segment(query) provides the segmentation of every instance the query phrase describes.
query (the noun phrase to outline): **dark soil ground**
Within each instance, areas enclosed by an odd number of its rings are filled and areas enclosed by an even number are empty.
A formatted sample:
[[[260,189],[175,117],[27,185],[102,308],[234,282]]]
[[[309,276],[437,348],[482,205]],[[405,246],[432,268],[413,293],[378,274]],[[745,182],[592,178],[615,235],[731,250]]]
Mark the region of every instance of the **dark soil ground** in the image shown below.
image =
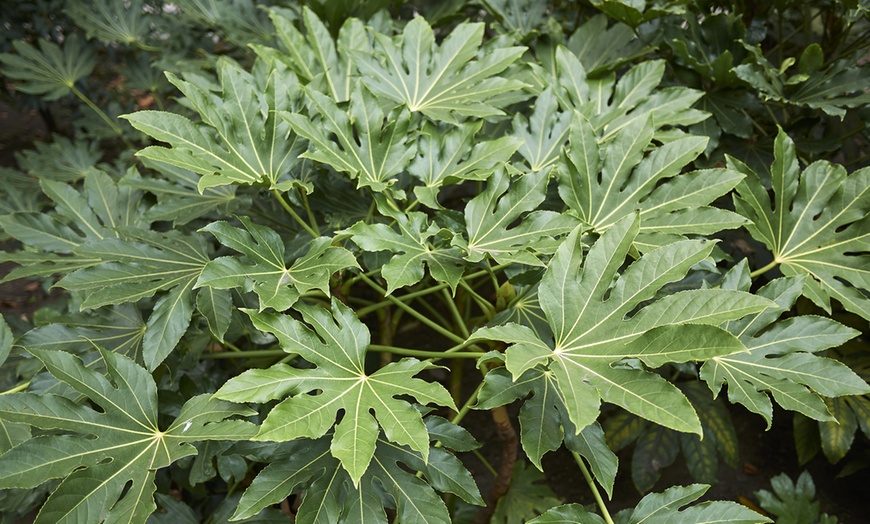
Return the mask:
[[[773,428],[766,432],[763,419],[737,406],[731,411],[740,442],[740,466],[737,470],[721,463],[719,470],[720,481],[708,491],[704,499],[739,501],[751,504],[758,504],[753,492],[762,489],[770,489],[769,478],[784,472],[794,480],[805,469],[812,474],[822,511],[838,517],[840,522],[850,524],[870,523],[870,467],[844,478],[836,478],[843,464],[860,451],[869,449],[867,440],[859,433],[850,455],[838,465],[830,465],[821,454],[802,467],[798,464],[792,433],[792,413],[775,411]],[[0,103],[0,166],[15,167],[14,153],[47,136],[46,125],[37,111],[20,112]],[[558,497],[566,501],[594,504],[593,499],[572,457],[563,449],[545,456],[543,461],[547,483]],[[55,295],[39,281],[21,280],[0,284],[0,313],[6,316],[28,318]],[[612,512],[635,505],[640,498],[631,481],[628,469],[631,453],[631,447],[620,454],[621,466],[612,501],[607,504]],[[482,451],[494,455],[485,457],[497,468],[500,459],[489,413],[472,411],[465,420],[466,427],[484,444]],[[678,457],[677,464],[665,470],[654,490],[659,491],[673,485],[684,485],[692,483],[689,473]],[[468,466],[475,474],[485,497],[493,478],[479,461],[470,456]],[[12,263],[0,264],[0,279],[12,268]],[[14,243],[7,242],[0,245],[3,250],[15,249]],[[477,374],[471,368],[466,375],[472,377]]]

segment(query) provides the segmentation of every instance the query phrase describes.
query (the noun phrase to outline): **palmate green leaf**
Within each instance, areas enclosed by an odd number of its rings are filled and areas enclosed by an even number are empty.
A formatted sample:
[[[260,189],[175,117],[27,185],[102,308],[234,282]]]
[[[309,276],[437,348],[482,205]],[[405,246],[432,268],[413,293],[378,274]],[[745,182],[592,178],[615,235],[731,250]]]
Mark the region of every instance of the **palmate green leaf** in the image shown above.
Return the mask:
[[[570,134],[571,143],[561,160],[558,171],[559,195],[569,208],[595,231],[605,231],[617,221],[639,209],[642,222],[638,244],[647,251],[650,247],[678,239],[687,234],[710,234],[726,229],[735,228],[747,223],[740,215],[726,210],[713,208],[709,204],[735,187],[744,176],[733,170],[717,169],[681,173],[685,166],[695,160],[706,147],[707,138],[688,137],[669,142],[645,155],[644,151],[650,146],[654,130],[651,121],[636,120],[616,133],[611,140],[601,145],[592,127],[585,117],[578,115],[572,123]]]
[[[840,362],[812,354],[844,344],[859,333],[831,319],[813,316],[799,316],[777,321],[780,315],[790,310],[804,286],[802,278],[788,277],[774,280],[757,291],[757,296],[772,299],[777,306],[723,326],[740,338],[749,352],[712,358],[701,367],[700,375],[716,396],[727,381],[729,401],[743,404],[747,409],[763,416],[770,427],[773,413],[770,395],[784,408],[799,412],[818,421],[833,420],[821,396],[833,397],[869,393],[870,386],[849,368]],[[732,270],[733,275],[722,284],[724,288],[739,289],[740,283],[748,289],[748,279],[736,279],[736,273],[747,271],[744,264]]]
[[[253,288],[260,300],[260,310],[270,307],[278,311],[283,311],[291,307],[303,293],[316,289],[329,295],[329,279],[334,272],[350,267],[358,268],[355,258],[347,249],[331,245],[332,239],[323,236],[311,241],[306,252],[287,267],[284,242],[278,234],[268,227],[256,224],[246,217],[239,217],[244,229],[237,228],[223,221],[214,222],[201,229],[214,235],[219,242],[243,254],[246,260],[236,256],[227,256],[208,261],[194,287],[201,288],[206,286],[218,289],[243,288],[248,280],[254,280]]]
[[[237,440],[252,437],[256,431],[254,424],[229,418],[256,414],[252,410],[204,395],[192,398],[184,405],[175,421],[166,429],[159,428],[156,384],[148,373],[128,358],[108,351],[100,351],[108,371],[106,376],[87,369],[77,357],[65,352],[33,349],[32,353],[38,357],[53,375],[92,401],[100,411],[55,395],[39,396],[28,392],[0,396],[0,419],[12,422],[23,422],[55,433],[30,439],[0,456],[0,488],[33,488],[51,479],[64,479],[42,507],[36,523],[120,522],[143,523],[156,506],[153,499],[155,470],[168,466],[179,459],[197,453],[191,443],[207,440]]]
[[[428,218],[424,213],[418,212],[401,213],[381,206],[381,210],[387,216],[393,219],[398,230],[385,224],[368,224],[360,222],[342,232],[352,235],[351,239],[364,250],[372,252],[387,251],[395,254],[381,269],[381,274],[386,281],[388,294],[399,288],[416,284],[424,278],[424,264],[428,267],[431,275],[436,281],[448,284],[454,292],[465,269],[465,263],[460,249],[449,245],[452,234],[434,223],[430,223]],[[442,242],[435,242],[440,237]]]
[[[102,259],[91,254],[75,252],[90,242],[99,242],[120,237],[120,227],[148,228],[149,222],[141,217],[144,210],[141,191],[120,186],[107,173],[95,168],[88,168],[81,190],[61,181],[44,179],[40,181],[41,190],[55,204],[52,212],[24,212],[0,216],[0,228],[27,246],[41,251],[20,251],[4,258],[22,265],[6,275],[4,282],[29,276],[48,277],[101,263]]]
[[[490,522],[492,524],[522,524],[562,502],[547,485],[541,482],[544,478],[543,474],[527,466],[524,461],[518,460],[515,465],[508,491],[497,503],[496,509]]]
[[[333,99],[317,91],[306,89],[306,94],[320,116],[319,120],[312,120],[311,116],[282,111],[281,116],[290,124],[295,132],[309,140],[314,151],[303,152],[302,157],[325,163],[357,180],[357,187],[371,187],[373,191],[382,192],[395,183],[395,178],[417,151],[408,141],[410,114],[406,109],[394,114],[386,115],[374,96],[358,84],[352,93],[347,112],[339,107]]]
[[[306,33],[304,36],[281,11],[274,9],[269,12],[283,52],[279,53],[275,49],[257,45],[251,46],[260,57],[283,61],[310,87],[327,95],[337,102],[344,102],[350,99],[355,71],[354,63],[349,54],[349,50],[365,50],[369,47],[367,35],[361,21],[351,17],[342,25],[338,35],[338,42],[334,41],[326,26],[308,6],[303,6],[302,11],[302,19]]]
[[[567,141],[573,113],[566,111],[559,111],[558,102],[552,88],[548,88],[536,99],[533,111],[529,120],[519,111],[515,115],[512,122],[513,126],[512,135],[522,140],[519,152],[525,159],[531,171],[541,171],[556,161],[559,157],[562,147]]]
[[[145,33],[149,30],[149,16],[143,8],[143,0],[132,0],[128,2],[117,2],[110,0],[100,0],[92,1],[74,0],[68,4],[66,11],[79,27],[84,28],[89,39],[95,37],[106,42],[115,42],[130,45],[138,43],[142,45]]]
[[[407,169],[408,173],[421,181],[422,185],[414,186],[414,194],[425,205],[433,209],[441,208],[437,201],[438,193],[441,187],[465,180],[486,180],[497,167],[506,163],[522,144],[519,139],[511,137],[503,137],[493,140],[479,140],[475,138],[482,125],[482,121],[463,123],[450,130],[446,125],[438,125],[426,121],[417,139],[418,150]]]
[[[677,126],[688,126],[705,120],[709,115],[692,107],[703,95],[702,91],[679,86],[656,90],[661,83],[665,70],[665,61],[655,60],[642,62],[631,68],[617,80],[615,74],[593,79],[588,77],[583,65],[575,54],[559,47],[556,52],[555,71],[534,70],[540,86],[560,86],[554,93],[559,97],[560,105],[566,110],[575,110],[581,113],[589,122],[603,144],[623,129],[637,122],[651,121],[655,131],[654,139],[665,143],[682,134],[666,128]]]
[[[444,39],[440,46],[436,44],[433,30],[422,16],[418,16],[406,25],[401,35],[392,37],[374,31],[374,53],[352,52],[364,82],[371,92],[405,105],[412,112],[420,112],[434,121],[457,122],[457,116],[485,117],[502,114],[501,109],[487,102],[497,95],[520,89],[524,84],[518,81],[497,76],[522,55],[526,47],[507,47],[490,50],[482,56],[478,54],[484,33],[484,23],[463,23],[457,26]]]
[[[47,179],[70,182],[84,178],[98,163],[103,154],[96,140],[72,139],[55,134],[49,142],[36,142],[33,148],[15,153],[15,157],[21,169],[31,176],[40,179]]]
[[[785,73],[789,67],[776,67],[764,56],[760,45],[743,44],[752,58],[752,62],[742,64],[732,69],[736,75],[756,89],[763,98],[790,105],[820,109],[830,116],[836,116],[843,119],[849,109],[864,106],[870,101],[870,97],[865,88],[870,78],[870,68],[855,63],[854,59],[841,60],[832,64],[823,71],[801,71],[793,75]],[[812,49],[812,45],[805,52]]]
[[[454,237],[453,244],[463,249],[469,262],[478,262],[489,256],[499,264],[511,262],[542,266],[536,255],[552,253],[557,245],[553,237],[566,233],[577,223],[572,217],[549,211],[536,210],[545,197],[549,170],[525,174],[512,180],[505,170],[499,168],[490,178],[484,191],[467,203],[465,211],[467,238],[459,234]],[[524,213],[528,213],[517,226],[511,227]]]
[[[350,476],[355,486],[359,485],[372,460],[380,427],[389,441],[408,446],[421,454],[424,462],[429,455],[428,433],[419,412],[409,402],[394,397],[405,394],[421,403],[453,407],[453,402],[448,393],[440,384],[427,382],[414,376],[433,365],[410,358],[391,363],[368,375],[365,369],[365,353],[370,341],[369,331],[348,307],[333,299],[332,311],[299,303],[295,307],[306,323],[314,327],[314,332],[303,323],[287,315],[247,311],[256,328],[275,334],[285,351],[297,354],[317,367],[310,369],[297,369],[281,363],[266,370],[251,370],[227,382],[215,395],[219,398],[244,402],[289,397],[273,408],[263,423],[255,440],[268,441],[288,441],[303,437],[318,439],[334,427],[330,450]],[[336,417],[343,409],[344,417],[336,425]]]
[[[615,23],[608,28],[608,24],[611,20],[605,14],[599,14],[586,20],[568,39],[565,45],[579,60],[590,76],[597,76],[612,71],[629,62],[644,55],[651,50],[634,32],[630,27],[622,23]]]
[[[74,32],[63,42],[63,48],[54,43],[44,40],[39,41],[39,49],[19,39],[12,42],[17,54],[0,53],[0,61],[3,65],[0,71],[5,77],[16,81],[15,89],[21,92],[42,96],[47,101],[56,100],[69,94],[77,81],[89,75],[96,64],[97,59],[92,48],[82,43],[78,36]]]
[[[612,493],[618,462],[617,457],[606,445],[601,427],[597,422],[587,426],[578,433],[568,417],[564,400],[560,392],[554,373],[537,368],[528,370],[515,381],[505,368],[498,368],[488,372],[475,409],[488,409],[510,403],[518,399],[528,398],[519,411],[520,433],[523,450],[534,465],[542,472],[541,458],[547,452],[558,449],[564,439],[568,449],[578,453],[587,459],[594,475],[610,497]]]
[[[107,239],[89,243],[77,248],[76,254],[101,260],[102,264],[78,270],[64,277],[57,285],[66,289],[84,292],[85,297],[81,308],[93,308],[107,305],[138,301],[152,296],[161,289],[168,291],[158,299],[147,322],[143,343],[143,359],[149,370],[155,369],[175,347],[189,326],[193,310],[193,290],[194,284],[208,262],[204,238],[197,236],[187,236],[174,231],[163,233],[128,228],[123,231],[130,240]]]
[[[710,485],[693,484],[688,486],[674,486],[661,493],[652,493],[645,496],[634,508],[621,511],[614,518],[614,522],[621,524],[701,524],[712,523],[757,524],[773,522],[768,518],[755,512],[740,504],[724,501],[711,501],[679,509],[703,497]]]
[[[147,326],[136,306],[131,303],[59,316],[51,323],[30,330],[19,339],[18,344],[25,349],[52,350],[61,350],[78,355],[83,358],[85,368],[99,372],[105,372],[104,362],[94,350],[95,346],[127,357],[139,363],[143,362],[143,341]],[[40,372],[33,377],[28,388],[29,392],[42,395],[47,393],[63,396],[74,401],[79,401],[85,398],[64,382],[56,379],[49,372]]]
[[[271,188],[287,189],[300,183],[294,179],[293,170],[305,146],[304,142],[290,132],[290,126],[277,114],[282,111],[295,111],[300,107],[301,90],[295,75],[281,63],[270,68],[262,61],[257,62],[252,73],[245,72],[238,64],[227,58],[218,60],[217,69],[222,91],[219,96],[191,81],[184,81],[169,73],[167,78],[186,96],[185,102],[201,116],[202,122],[195,123],[178,114],[160,111],[141,111],[123,116],[137,129],[156,139],[170,144],[171,148],[151,146],[137,152],[138,156],[192,171],[202,176],[198,183],[200,192],[209,187],[233,184],[264,185]]]
[[[816,488],[809,472],[803,471],[795,482],[785,473],[776,476],[771,479],[772,492],[765,490],[760,490],[755,492],[761,506],[771,514],[777,517],[779,522],[791,522],[797,524],[807,524],[819,522],[820,514],[820,503],[815,500]]]
[[[643,23],[668,15],[686,13],[685,2],[681,0],[653,0],[649,2],[645,0],[591,0],[592,5],[613,18],[634,28]]]
[[[111,238],[87,243],[75,249],[77,254],[100,259],[103,264],[73,272],[62,279],[57,285],[66,289],[85,292],[82,308],[91,308],[137,301],[151,296],[157,291],[191,286],[209,261],[204,240],[201,236],[184,235],[173,230],[165,233],[129,228],[124,230],[127,239]]]
[[[40,189],[54,204],[54,213],[17,213],[0,217],[0,227],[26,245],[54,253],[69,253],[84,243],[118,237],[117,227],[147,227],[148,222],[141,220],[142,205],[140,192],[120,187],[108,174],[95,168],[89,168],[86,173],[85,180],[80,190],[64,182],[46,179],[40,180]]]
[[[4,363],[10,354],[14,339],[13,333],[4,319],[0,315],[0,367]]]
[[[830,312],[829,296],[835,298],[848,310],[870,320],[870,299],[866,294],[870,289],[870,210],[870,167],[848,174],[842,166],[823,161],[814,162],[801,172],[792,140],[780,129],[774,146],[775,160],[770,170],[774,196],[772,201],[756,173],[732,157],[728,159],[732,167],[746,174],[747,178],[738,187],[734,201],[736,210],[755,223],[747,227],[752,237],[764,243],[785,275],[809,275],[805,294],[817,304]]]
[[[237,186],[233,185],[206,188],[201,192],[196,188],[200,177],[191,171],[167,164],[144,159],[143,164],[159,173],[160,177],[140,177],[138,171],[129,172],[121,181],[121,185],[134,188],[154,194],[157,198],[157,203],[149,208],[143,215],[143,219],[149,221],[172,221],[175,226],[180,226],[213,213],[224,216],[230,215],[237,209],[250,207],[251,203],[250,197],[237,195]]]
[[[513,34],[520,40],[527,36],[540,30],[545,24],[548,4],[536,0],[482,0],[482,5],[499,23],[506,31]]]
[[[60,350],[77,353],[92,349],[95,345],[104,349],[124,355],[136,361],[141,360],[142,342],[146,325],[138,309],[133,304],[121,304],[114,306],[64,315],[52,322],[30,330],[21,337],[17,344],[27,349]],[[91,366],[91,361],[85,366]]]
[[[400,522],[412,524],[451,523],[446,507],[434,490],[453,493],[469,503],[483,505],[483,501],[471,476],[459,460],[443,448],[430,447],[427,461],[420,453],[379,438],[372,459],[372,463],[359,482],[354,483],[338,461],[330,454],[329,437],[312,441],[307,439],[288,443],[282,450],[282,458],[272,460],[257,476],[246,490],[232,519],[236,521],[252,516],[266,506],[277,503],[306,487],[296,518],[297,524],[334,524],[338,523],[369,524],[384,524],[388,522],[384,508],[395,508]],[[414,471],[420,471],[428,482],[422,480],[399,465],[400,463]]]
[[[687,362],[745,351],[738,338],[715,326],[728,319],[736,319],[771,306],[770,301],[740,292],[717,290],[686,291],[652,302],[635,312],[639,305],[654,298],[658,290],[667,283],[681,279],[691,267],[708,256],[714,245],[706,241],[681,241],[650,251],[618,275],[640,227],[637,216],[628,216],[615,224],[592,246],[584,264],[578,244],[581,228],[576,228],[560,247],[548,266],[539,289],[539,299],[555,338],[553,346],[542,340],[527,327],[511,324],[478,330],[471,338],[500,340],[513,345],[506,352],[506,366],[516,380],[528,369],[543,365],[553,372],[570,419],[578,432],[596,420],[601,400],[618,405],[639,416],[678,431],[701,433],[700,423],[688,400],[672,385],[658,375],[637,367],[619,364],[626,359],[638,359],[653,369],[669,362]]]
[[[256,1],[252,0],[177,0],[176,5],[181,8],[180,16],[186,18],[188,23],[198,27],[214,28],[215,34],[241,48],[255,42],[271,42],[274,37],[274,29],[270,23],[264,11]]]

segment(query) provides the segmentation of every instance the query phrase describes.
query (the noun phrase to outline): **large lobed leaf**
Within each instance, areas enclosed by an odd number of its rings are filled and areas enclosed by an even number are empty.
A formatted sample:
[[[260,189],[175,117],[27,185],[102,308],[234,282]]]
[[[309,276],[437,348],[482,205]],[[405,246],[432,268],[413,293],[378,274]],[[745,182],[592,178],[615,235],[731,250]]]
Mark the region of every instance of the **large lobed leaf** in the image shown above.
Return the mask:
[[[302,8],[302,20],[305,30],[304,36],[278,8],[270,10],[270,17],[274,25],[279,42],[283,52],[278,52],[276,49],[255,44],[250,45],[260,57],[283,62],[307,85],[329,96],[337,102],[345,102],[350,98],[355,70],[354,63],[349,54],[349,50],[366,50],[370,47],[362,22],[350,17],[340,28],[337,41],[334,41],[327,27],[307,5]]]
[[[145,209],[142,192],[118,184],[108,174],[92,166],[84,170],[84,181],[79,189],[61,181],[44,178],[40,180],[41,191],[55,204],[52,212],[19,212],[0,216],[0,228],[26,245],[36,248],[40,251],[22,251],[7,255],[5,259],[21,264],[2,280],[6,281],[31,276],[48,277],[99,264],[103,259],[92,254],[75,251],[91,243],[120,238],[120,227],[147,228],[150,222],[142,216]]]
[[[0,71],[4,76],[17,81],[15,88],[19,91],[30,94],[40,95],[46,100],[55,100],[69,94],[79,80],[88,76],[96,65],[97,59],[93,49],[83,44],[78,35],[73,34],[68,37],[62,47],[46,40],[38,40],[39,49],[21,40],[12,41],[17,54],[7,53],[0,54],[0,63],[4,64]]]
[[[58,285],[66,289],[80,291],[86,295],[81,308],[94,308],[107,305],[134,302],[150,297],[159,291],[167,291],[157,300],[147,322],[143,344],[144,361],[149,370],[155,369],[175,347],[189,326],[193,311],[193,286],[208,261],[204,239],[199,236],[187,236],[174,231],[164,233],[130,228],[124,230],[129,239],[111,238],[85,244],[76,249],[76,254],[101,260],[103,264],[78,270],[66,276]]]
[[[40,359],[52,375],[89,399],[100,410],[51,394],[41,396],[30,393],[18,393],[0,396],[0,420],[24,423],[52,432],[23,442],[0,456],[0,488],[33,488],[51,479],[63,479],[42,507],[36,523],[122,522],[143,524],[156,507],[154,500],[156,470],[165,467],[184,457],[196,454],[193,443],[209,440],[237,440],[250,438],[257,432],[254,424],[229,418],[256,414],[250,409],[203,395],[192,398],[182,407],[174,422],[162,430],[157,423],[158,411],[156,386],[149,373],[125,356],[101,350],[107,369],[106,376],[87,369],[77,357],[65,352],[31,349],[32,353]]]
[[[407,169],[408,173],[419,180],[422,184],[414,188],[414,193],[421,202],[431,208],[436,209],[441,207],[437,200],[438,193],[441,187],[467,180],[486,180],[497,167],[506,163],[522,144],[518,138],[503,137],[492,140],[479,140],[475,137],[482,125],[483,121],[463,123],[450,130],[445,124],[439,126],[426,121],[417,139],[418,150]]]
[[[270,307],[279,311],[286,310],[296,302],[302,293],[316,289],[329,295],[329,279],[334,272],[350,267],[358,267],[353,255],[344,248],[331,245],[332,239],[323,236],[311,241],[306,252],[287,267],[284,242],[278,234],[270,228],[256,224],[246,217],[239,217],[244,229],[234,227],[223,221],[213,222],[202,229],[212,234],[223,244],[245,255],[246,259],[235,256],[220,257],[209,262],[202,270],[195,287],[200,288],[205,286],[217,289],[231,289],[244,287],[249,279],[254,281],[253,290],[259,296],[260,310]]]
[[[331,313],[323,308],[301,304],[295,306],[306,323],[301,322],[287,315],[247,311],[256,328],[276,335],[284,351],[297,354],[315,366],[311,369],[295,368],[285,364],[278,364],[265,370],[250,370],[227,382],[215,395],[223,399],[244,402],[283,399],[266,417],[255,440],[266,441],[289,441],[304,437],[317,440],[334,426],[330,449],[357,487],[372,462],[380,427],[389,441],[404,445],[421,454],[425,463],[429,453],[429,435],[419,411],[406,401],[394,397],[405,394],[421,403],[454,407],[450,394],[439,384],[413,377],[433,365],[410,358],[391,363],[370,374],[365,371],[365,354],[370,341],[369,331],[348,307],[333,299]],[[343,411],[344,415],[336,425],[337,414]]]
[[[770,395],[784,408],[799,412],[811,418],[822,421],[833,421],[822,396],[831,397],[866,394],[870,389],[866,382],[847,366],[838,361],[813,354],[842,345],[859,333],[829,318],[805,315],[777,321],[778,317],[791,309],[804,286],[802,277],[787,277],[774,280],[760,289],[755,295],[773,300],[777,306],[723,325],[740,339],[749,351],[745,353],[715,357],[706,362],[701,368],[700,376],[716,395],[727,382],[729,401],[741,404],[764,417],[769,426],[772,422],[773,411]],[[723,288],[738,289],[749,287],[748,271],[744,263],[732,270],[723,284]]]
[[[406,214],[381,207],[382,211],[388,216],[394,219],[398,231],[385,224],[367,224],[361,221],[343,232],[353,235],[352,240],[363,249],[370,252],[385,251],[393,252],[393,256],[381,269],[381,274],[386,281],[388,294],[399,288],[416,284],[424,278],[424,263],[428,268],[433,278],[439,282],[447,283],[454,291],[465,269],[460,248],[448,245],[449,240],[452,236],[449,231],[430,221],[425,214],[420,212],[410,212]],[[437,242],[440,236],[442,241]]]
[[[489,256],[498,263],[517,263],[540,266],[539,255],[552,253],[558,243],[553,238],[570,231],[576,223],[576,219],[566,215],[539,209],[546,196],[549,170],[524,174],[513,180],[504,169],[499,169],[489,178],[486,189],[467,203],[464,214],[466,222],[467,237],[460,234],[455,235],[452,243],[465,251],[468,262],[478,262]],[[522,217],[519,224],[514,224]]]
[[[542,471],[541,457],[546,453],[559,448],[563,440],[569,449],[580,454],[589,462],[593,474],[609,496],[612,492],[618,464],[617,456],[606,445],[601,425],[594,423],[576,432],[568,416],[564,400],[553,372],[536,368],[528,370],[515,380],[505,368],[498,368],[488,372],[475,409],[488,409],[510,403],[518,399],[526,399],[519,411],[520,434],[523,450],[535,466]]]
[[[304,147],[304,142],[290,132],[289,126],[277,112],[298,110],[302,91],[295,75],[282,64],[269,68],[261,62],[255,66],[253,74],[247,72],[229,58],[221,58],[217,64],[222,96],[217,96],[204,86],[202,79],[184,81],[171,74],[167,77],[186,97],[186,103],[200,115],[203,121],[196,123],[178,114],[160,111],[141,111],[124,116],[135,128],[158,140],[170,144],[171,148],[151,146],[139,151],[136,155],[192,171],[202,176],[198,184],[199,189],[230,184],[263,185],[272,188],[286,189],[297,183],[292,172]]]
[[[723,290],[698,290],[674,294],[637,308],[654,298],[662,286],[682,278],[692,266],[706,258],[714,246],[708,241],[680,241],[651,251],[619,273],[640,226],[637,216],[628,216],[614,224],[591,248],[584,263],[579,245],[581,228],[576,228],[560,247],[547,268],[539,289],[540,303],[555,339],[554,343],[543,340],[528,327],[512,324],[478,330],[471,338],[500,340],[512,344],[506,351],[506,367],[516,380],[528,369],[542,366],[553,372],[570,420],[578,432],[596,420],[601,400],[616,404],[639,416],[678,431],[701,433],[700,422],[689,402],[678,389],[658,375],[637,366],[622,364],[628,359],[637,359],[653,369],[670,362],[687,362],[742,352],[746,349],[735,336],[716,326],[722,322],[760,311],[772,305],[768,300],[745,293]]]
[[[785,275],[808,275],[804,293],[818,305],[830,312],[830,297],[835,298],[848,310],[870,320],[870,257],[867,253],[870,249],[870,168],[861,169],[850,174],[841,166],[824,161],[814,162],[801,172],[792,140],[781,128],[775,141],[775,160],[771,168],[772,200],[758,176],[749,167],[735,159],[729,158],[730,165],[748,176],[738,186],[734,201],[736,210],[754,222],[747,227],[752,237],[764,243]]]
[[[569,208],[595,231],[603,231],[625,216],[639,209],[642,222],[638,244],[647,250],[653,246],[671,242],[689,234],[709,234],[743,225],[747,221],[737,213],[708,206],[717,198],[732,190],[743,177],[740,173],[722,168],[682,173],[685,166],[696,159],[706,146],[706,138],[684,137],[667,143],[646,154],[653,138],[654,126],[650,120],[636,119],[618,131],[607,141],[601,141],[586,117],[577,114],[570,128],[570,144],[559,164],[559,195]]]
[[[437,447],[428,448],[428,459],[405,446],[398,446],[382,438],[378,438],[371,464],[359,482],[353,482],[338,460],[330,455],[329,437],[324,437],[314,441],[306,440],[295,441],[284,446],[279,457],[269,457],[270,464],[259,473],[241,499],[233,520],[250,517],[268,505],[278,503],[302,488],[307,487],[296,517],[297,524],[384,524],[388,522],[384,507],[395,508],[400,522],[424,524],[451,522],[446,506],[434,490],[456,494],[468,503],[482,505],[483,501],[471,476],[459,460],[443,448]],[[425,481],[408,472],[404,467],[422,472]]]
[[[407,142],[411,114],[406,110],[387,115],[381,107],[378,100],[358,84],[351,95],[347,112],[339,107],[333,99],[315,90],[307,89],[305,93],[321,118],[313,121],[310,115],[285,112],[280,113],[297,134],[306,138],[311,143],[313,151],[304,152],[302,156],[328,165],[357,179],[358,187],[370,187],[375,191],[383,191],[394,183],[396,177],[415,154],[415,148]]]
[[[463,23],[454,28],[439,46],[435,42],[434,32],[424,18],[418,16],[406,25],[401,35],[392,38],[374,31],[374,54],[352,51],[366,86],[375,94],[403,104],[412,112],[418,111],[435,121],[457,122],[457,116],[483,117],[502,114],[501,110],[488,102],[495,96],[521,88],[523,83],[497,76],[524,53],[525,47],[512,47],[493,49],[478,57],[478,52],[484,33],[484,23]]]

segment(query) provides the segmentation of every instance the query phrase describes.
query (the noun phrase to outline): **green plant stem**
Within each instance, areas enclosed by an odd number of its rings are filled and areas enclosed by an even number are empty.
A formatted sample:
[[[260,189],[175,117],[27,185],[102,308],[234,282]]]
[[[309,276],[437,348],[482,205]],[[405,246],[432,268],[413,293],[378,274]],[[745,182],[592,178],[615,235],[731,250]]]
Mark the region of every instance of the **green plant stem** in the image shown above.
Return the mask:
[[[750,274],[750,278],[755,278],[775,268],[779,263],[779,262],[775,259],[763,267],[751,272]]]
[[[445,354],[451,354],[460,351],[466,347],[473,345],[475,344],[467,339],[461,343],[454,346],[444,351]]]
[[[398,300],[407,301],[423,296],[440,291],[449,287],[448,283],[440,283],[429,287],[397,297]],[[482,270],[463,276],[461,280],[466,282],[477,279],[484,276],[491,275],[494,277],[494,271],[504,269],[512,264],[503,264],[497,266]],[[383,301],[369,306],[356,310],[357,317],[361,317],[383,307],[387,307],[391,302],[387,301]],[[347,282],[355,283],[362,280],[363,275],[370,276],[379,273],[380,269],[358,275]]]
[[[460,280],[459,285],[465,289],[478,306],[482,309],[487,319],[490,319],[495,316],[495,309],[492,304],[479,294],[466,282]]]
[[[475,390],[471,395],[466,401],[460,409],[450,420],[451,423],[458,425],[471,409],[472,405],[476,403],[478,396],[484,385],[482,380]]]
[[[470,334],[463,318],[455,302],[446,288],[442,290],[442,296],[444,297],[444,301],[448,308],[455,324],[456,328],[459,329],[464,338],[467,339]]]
[[[320,234],[304,221],[286,201],[277,189],[272,189],[271,192],[279,203],[296,222],[314,238],[319,238]]]
[[[26,390],[32,382],[28,381],[21,384],[15,386],[6,391],[0,392],[0,395],[4,395],[9,394],[20,392]]]
[[[476,448],[472,452],[481,462],[484,466],[494,477],[498,477],[498,472],[483,456]]]
[[[342,291],[345,296],[349,294],[350,287],[362,280],[359,275],[346,279],[342,284]],[[373,276],[380,273],[381,268],[379,268],[363,273],[367,276]],[[377,304],[386,305],[387,303],[382,302],[378,302]],[[359,312],[356,313],[359,315]]]
[[[368,349],[373,351],[393,353],[399,355],[432,359],[457,358],[478,358],[484,356],[486,353],[478,352],[457,352],[452,353],[411,349],[385,345],[375,344],[369,344]]]
[[[406,294],[399,297],[392,297],[404,302],[437,292],[447,287],[445,283],[442,288],[441,285],[430,287]],[[392,302],[386,300],[358,309],[356,313],[358,317],[362,317],[384,307],[388,307]],[[358,281],[362,280],[361,276],[353,277]],[[373,272],[370,272],[365,274],[368,276]]]
[[[232,343],[228,341],[224,341],[222,342],[218,341],[218,343],[234,352],[242,352],[244,351]]]
[[[225,359],[250,358],[261,357],[269,357],[286,356],[287,352],[281,349],[273,349],[271,350],[258,350],[242,351],[238,352],[234,351],[206,353],[200,356],[200,360]]]
[[[602,497],[593,478],[581,456],[576,452],[572,451],[572,454],[590,488],[604,519],[607,524],[614,524],[612,518],[609,513]]]
[[[360,275],[363,282],[369,285],[371,288],[385,296],[386,299],[418,320],[440,334],[455,342],[461,343],[465,340],[452,332],[431,320],[400,300],[392,296],[387,294],[386,290],[366,276]]]
[[[315,216],[312,209],[309,204],[307,194],[303,189],[299,189],[299,193],[301,197],[303,204],[307,212],[308,218],[311,225],[314,230],[319,231],[319,226]]]
[[[116,123],[91,100],[74,86],[69,86],[73,94],[95,112],[123,141],[130,149],[136,149],[124,136],[123,131],[120,126]]]
[[[430,318],[441,325],[448,328],[451,326],[451,322],[446,318],[429,302],[425,300],[416,300],[414,304],[418,304],[425,309]]]

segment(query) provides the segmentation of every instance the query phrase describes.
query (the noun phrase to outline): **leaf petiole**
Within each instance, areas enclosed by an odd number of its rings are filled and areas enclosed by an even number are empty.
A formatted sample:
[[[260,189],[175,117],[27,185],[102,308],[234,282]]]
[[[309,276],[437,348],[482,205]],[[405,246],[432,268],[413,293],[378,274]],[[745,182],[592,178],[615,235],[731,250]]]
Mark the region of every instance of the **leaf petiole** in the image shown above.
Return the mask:
[[[4,395],[9,394],[21,392],[27,389],[32,382],[28,381],[0,393],[0,395]]]
[[[279,203],[298,224],[314,238],[319,238],[320,234],[301,218],[286,201],[277,189],[272,189],[271,192]]]
[[[375,351],[392,353],[398,355],[424,358],[429,359],[460,358],[478,358],[484,356],[486,353],[478,352],[458,352],[450,353],[443,351],[433,351],[419,350],[407,348],[401,348],[392,346],[373,344],[369,344],[368,349]]]
[[[492,319],[496,315],[495,309],[492,304],[474,290],[467,282],[460,280],[459,285],[465,289],[481,309],[488,320]]]
[[[775,258],[773,261],[763,267],[751,272],[750,274],[750,278],[755,278],[775,268],[779,263]]]
[[[387,291],[369,278],[361,273],[360,278],[373,289],[384,296],[389,301],[435,331],[443,335],[454,342],[461,343],[465,340],[452,332],[446,329],[420,313],[402,301],[390,295],[387,295]]]
[[[314,230],[319,230],[319,226],[315,216],[312,209],[309,204],[306,191],[305,191],[300,188],[298,191],[301,197],[304,206],[307,212],[308,218],[311,225]]]
[[[582,457],[576,452],[572,451],[572,454],[590,488],[604,519],[607,524],[614,524],[596,484],[584,462]]]
[[[205,353],[200,356],[200,359],[205,360],[233,359],[238,358],[272,357],[282,356],[286,356],[287,352],[282,349],[272,349],[270,350],[229,351]]]

